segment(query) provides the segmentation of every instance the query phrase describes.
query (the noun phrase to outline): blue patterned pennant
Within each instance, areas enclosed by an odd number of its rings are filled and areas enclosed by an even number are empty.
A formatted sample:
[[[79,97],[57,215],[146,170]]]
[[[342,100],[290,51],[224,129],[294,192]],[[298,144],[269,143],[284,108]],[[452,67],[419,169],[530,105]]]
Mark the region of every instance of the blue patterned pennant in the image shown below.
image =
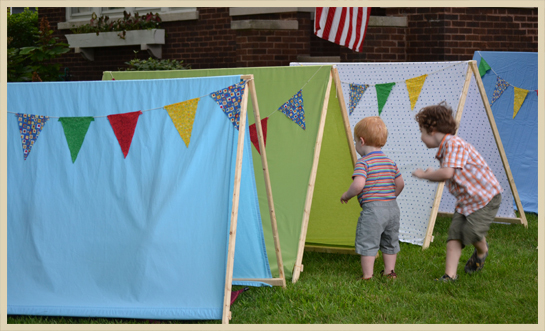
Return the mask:
[[[236,129],[238,130],[239,126],[241,101],[245,88],[245,84],[242,80],[241,82],[210,94],[211,98],[218,104],[223,111],[228,117]]]
[[[303,103],[302,90],[299,90],[296,94],[278,109],[287,116],[304,130],[306,129],[305,120],[305,116]]]
[[[18,119],[18,123],[21,136],[22,146],[24,156],[25,161],[38,137],[49,117],[45,116],[33,115],[18,113],[15,115]]]
[[[368,84],[362,85],[360,84],[350,83],[350,89],[349,98],[350,96],[349,105],[349,115],[351,115],[361,99],[366,90],[369,86]]]
[[[492,100],[490,104],[493,104],[502,94],[507,88],[510,85],[505,80],[498,76],[494,92],[493,91],[493,96]]]

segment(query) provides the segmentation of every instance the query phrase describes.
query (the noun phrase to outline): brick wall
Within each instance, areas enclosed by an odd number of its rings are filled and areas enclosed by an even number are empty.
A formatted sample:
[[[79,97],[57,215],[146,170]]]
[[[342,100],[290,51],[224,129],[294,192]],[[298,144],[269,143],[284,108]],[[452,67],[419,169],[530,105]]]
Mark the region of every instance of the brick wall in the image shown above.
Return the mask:
[[[233,20],[297,20],[300,27],[296,30],[236,30],[236,36],[237,56],[236,67],[282,66],[289,65],[290,62],[296,62],[299,54],[310,54],[310,45],[309,41],[312,31],[312,24],[309,13],[295,13],[291,13],[239,16],[234,17]]]
[[[406,61],[448,61],[467,60],[472,58],[475,51],[504,51],[537,52],[538,38],[537,31],[538,17],[536,8],[413,8],[409,10],[404,8],[391,8],[386,11],[387,15],[398,16],[406,15],[408,19],[408,26],[406,30]]]
[[[309,12],[300,12],[238,16],[229,16],[229,8],[198,8],[199,20],[165,22],[161,25],[166,31],[166,42],[162,50],[162,58],[182,60],[194,69],[267,66],[285,66],[297,61],[299,55],[324,56],[338,56],[342,62],[405,62],[470,60],[475,51],[514,51],[537,52],[537,8],[439,8],[373,8],[372,15],[399,16],[407,17],[407,27],[369,26],[367,32],[362,53],[356,53],[349,49],[316,37],[313,33],[313,21]],[[104,71],[115,71],[126,67],[125,63],[136,57],[143,59],[150,57],[146,51],[141,51],[139,46],[107,47],[95,49],[95,61],[88,61],[72,51],[62,56],[59,62],[70,71],[71,80],[100,80]],[[231,29],[231,22],[238,20],[289,20],[298,22],[298,30]],[[55,30],[57,22],[65,22],[65,8],[39,8],[39,16],[46,16]],[[64,35],[70,30],[62,30],[55,33],[61,40],[66,41]]]

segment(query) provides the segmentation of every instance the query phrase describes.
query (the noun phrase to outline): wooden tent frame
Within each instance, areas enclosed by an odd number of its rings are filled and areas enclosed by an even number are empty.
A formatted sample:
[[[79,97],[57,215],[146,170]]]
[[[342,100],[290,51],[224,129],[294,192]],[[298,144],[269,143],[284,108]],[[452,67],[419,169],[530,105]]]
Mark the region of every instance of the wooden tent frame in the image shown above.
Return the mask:
[[[296,283],[304,269],[302,262],[304,250],[331,253],[352,254],[356,254],[354,249],[348,248],[336,248],[312,246],[305,246],[305,242],[317,172],[319,158],[322,139],[324,130],[330,92],[331,80],[334,79],[336,86],[336,91],[340,106],[352,160],[354,167],[357,160],[357,155],[354,144],[347,111],[340,80],[336,66],[332,67],[323,107],[316,143],[314,158],[307,194],[296,261],[293,272],[292,283]],[[466,100],[472,75],[475,77],[478,89],[482,100],[486,110],[487,115],[494,137],[508,180],[514,198],[518,209],[520,213],[520,218],[495,217],[495,221],[517,224],[522,224],[527,228],[527,222],[507,159],[493,116],[478,69],[476,61],[472,60],[468,62],[468,68],[461,96],[456,113],[456,122],[460,122],[463,110]],[[452,216],[452,213],[439,213],[438,211],[444,187],[444,181],[438,184],[424,242],[422,249],[428,248],[430,243],[433,239],[432,233],[437,216]]]
[[[222,321],[222,324],[228,324],[231,317],[230,304],[231,300],[232,284],[233,281],[250,281],[261,282],[276,286],[286,287],[280,244],[278,233],[275,213],[268,168],[261,124],[253,74],[240,76],[245,82],[245,90],[241,102],[240,118],[239,127],[243,129],[239,130],[238,137],[234,184],[232,202],[231,222],[228,243],[228,251]],[[256,128],[261,152],[261,158],[265,180],[265,184],[269,208],[277,261],[279,268],[279,278],[263,279],[255,279],[249,278],[241,279],[237,278],[233,279],[233,275],[238,211],[240,192],[240,187],[244,141],[247,112],[248,94],[251,94],[254,114],[256,121]]]
[[[502,163],[518,210],[520,214],[519,218],[496,217],[494,221],[515,224],[522,224],[527,228],[528,226],[524,211],[518,193],[507,158],[493,115],[477,65],[475,59],[468,61],[468,68],[461,96],[456,113],[456,123],[460,123],[471,80],[471,77],[475,77],[476,84],[488,118]],[[452,217],[453,213],[439,213],[438,211],[444,187],[444,182],[440,182],[438,185],[428,224],[428,228],[426,233],[422,250],[427,249],[433,240],[432,234],[437,216],[441,216]]]
[[[296,260],[293,271],[292,278],[292,283],[296,283],[304,269],[304,265],[302,264],[303,254],[305,250],[305,244],[313,196],[316,180],[319,160],[329,101],[331,85],[333,79],[335,81],[337,94],[341,110],[344,125],[353,165],[354,166],[357,160],[357,156],[354,144],[352,143],[353,137],[351,132],[349,120],[345,105],[340,81],[337,68],[334,65],[331,70],[324,99],[317,137],[315,145],[314,155],[304,209],[303,218],[301,226],[301,230]],[[328,250],[328,252],[341,252],[350,251],[350,249],[334,248],[336,249],[316,248],[316,250],[321,251]],[[315,250],[311,248],[309,250]]]

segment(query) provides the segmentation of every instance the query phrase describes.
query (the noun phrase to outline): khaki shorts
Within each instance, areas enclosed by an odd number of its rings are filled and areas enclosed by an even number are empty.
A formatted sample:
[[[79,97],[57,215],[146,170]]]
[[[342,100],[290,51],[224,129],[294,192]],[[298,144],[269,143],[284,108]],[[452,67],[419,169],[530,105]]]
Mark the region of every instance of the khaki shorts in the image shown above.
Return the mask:
[[[451,240],[460,240],[462,243],[462,248],[468,245],[470,245],[481,240],[486,236],[491,224],[494,220],[501,203],[501,194],[497,194],[489,203],[482,208],[474,212],[467,216],[456,212],[454,213],[448,233],[447,242]]]
[[[400,251],[400,247],[398,238],[400,223],[400,210],[395,199],[390,201],[377,201],[364,203],[359,217],[356,231],[355,250],[357,254],[365,256],[375,256],[379,249],[385,254],[396,254]]]

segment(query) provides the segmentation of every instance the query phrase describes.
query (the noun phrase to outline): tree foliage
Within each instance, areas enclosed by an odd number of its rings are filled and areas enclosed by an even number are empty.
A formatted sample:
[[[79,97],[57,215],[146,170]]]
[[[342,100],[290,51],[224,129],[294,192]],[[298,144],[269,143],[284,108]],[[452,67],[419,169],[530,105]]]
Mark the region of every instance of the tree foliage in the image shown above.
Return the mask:
[[[68,44],[59,42],[58,38],[53,36],[54,31],[50,29],[49,21],[44,16],[40,21],[39,27],[33,31],[33,41],[31,45],[20,47],[14,47],[13,44],[17,38],[14,36],[8,36],[8,81],[13,82],[38,81],[57,81],[62,80],[60,74],[61,63],[52,63],[52,60],[69,51]]]

